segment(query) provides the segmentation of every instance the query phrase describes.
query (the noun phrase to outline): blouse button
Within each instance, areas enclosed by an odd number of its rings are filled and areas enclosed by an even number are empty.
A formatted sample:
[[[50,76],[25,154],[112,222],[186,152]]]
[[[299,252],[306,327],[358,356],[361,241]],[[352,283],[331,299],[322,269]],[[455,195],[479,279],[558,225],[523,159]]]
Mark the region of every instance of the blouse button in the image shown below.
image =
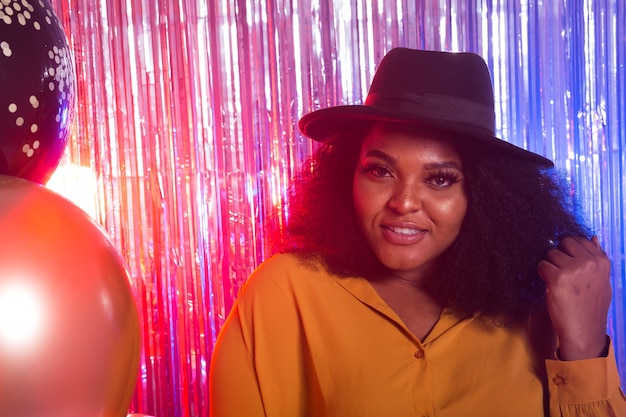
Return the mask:
[[[415,358],[416,358],[420,359],[424,357],[424,352],[421,350],[417,350],[414,354]]]
[[[553,383],[558,386],[558,385],[562,385],[565,384],[565,379],[563,377],[559,376],[555,376],[553,379]]]

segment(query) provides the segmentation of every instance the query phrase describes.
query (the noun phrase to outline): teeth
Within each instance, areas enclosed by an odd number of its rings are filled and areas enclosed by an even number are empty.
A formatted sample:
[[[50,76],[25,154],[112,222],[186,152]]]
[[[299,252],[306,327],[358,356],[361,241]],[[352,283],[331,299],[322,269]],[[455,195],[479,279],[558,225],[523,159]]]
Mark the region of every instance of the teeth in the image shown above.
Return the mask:
[[[413,235],[419,233],[419,230],[411,228],[391,227],[389,227],[389,230],[393,231],[393,232],[398,234]]]

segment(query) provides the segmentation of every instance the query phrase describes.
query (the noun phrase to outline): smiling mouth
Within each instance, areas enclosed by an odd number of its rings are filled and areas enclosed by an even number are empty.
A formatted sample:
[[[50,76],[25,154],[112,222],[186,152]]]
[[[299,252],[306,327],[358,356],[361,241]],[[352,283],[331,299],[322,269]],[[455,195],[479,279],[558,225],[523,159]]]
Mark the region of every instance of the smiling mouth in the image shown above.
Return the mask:
[[[421,232],[421,230],[413,228],[403,227],[385,226],[385,228],[394,233],[402,235],[412,236],[417,234]]]
[[[386,225],[381,228],[383,238],[390,243],[400,245],[408,245],[415,244],[423,240],[429,231],[413,227],[407,227],[388,225]]]

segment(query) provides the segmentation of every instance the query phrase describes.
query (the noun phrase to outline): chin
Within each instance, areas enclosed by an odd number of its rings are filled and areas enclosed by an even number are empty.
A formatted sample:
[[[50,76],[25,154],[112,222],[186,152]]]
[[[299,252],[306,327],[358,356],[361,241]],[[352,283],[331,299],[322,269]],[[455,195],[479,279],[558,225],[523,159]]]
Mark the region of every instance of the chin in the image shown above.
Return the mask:
[[[390,271],[409,273],[413,272],[418,273],[425,271],[433,267],[433,265],[438,256],[425,256],[421,253],[422,256],[416,257],[414,250],[412,253],[403,255],[397,248],[392,248],[388,251],[381,251],[376,254],[381,264]]]
[[[381,259],[381,263],[388,269],[392,271],[408,273],[406,272],[417,272],[426,268],[430,265],[430,262],[426,262],[419,260],[395,259]]]

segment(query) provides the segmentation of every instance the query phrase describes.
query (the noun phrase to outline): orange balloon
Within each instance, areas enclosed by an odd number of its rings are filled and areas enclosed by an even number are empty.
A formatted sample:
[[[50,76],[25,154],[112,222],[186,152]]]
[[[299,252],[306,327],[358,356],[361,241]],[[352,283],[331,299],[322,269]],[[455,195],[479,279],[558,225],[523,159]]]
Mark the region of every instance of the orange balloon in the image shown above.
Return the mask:
[[[14,177],[0,176],[0,416],[41,417],[125,417],[134,391],[139,366],[140,332],[138,313],[125,262],[100,227],[75,205],[40,185]]]

